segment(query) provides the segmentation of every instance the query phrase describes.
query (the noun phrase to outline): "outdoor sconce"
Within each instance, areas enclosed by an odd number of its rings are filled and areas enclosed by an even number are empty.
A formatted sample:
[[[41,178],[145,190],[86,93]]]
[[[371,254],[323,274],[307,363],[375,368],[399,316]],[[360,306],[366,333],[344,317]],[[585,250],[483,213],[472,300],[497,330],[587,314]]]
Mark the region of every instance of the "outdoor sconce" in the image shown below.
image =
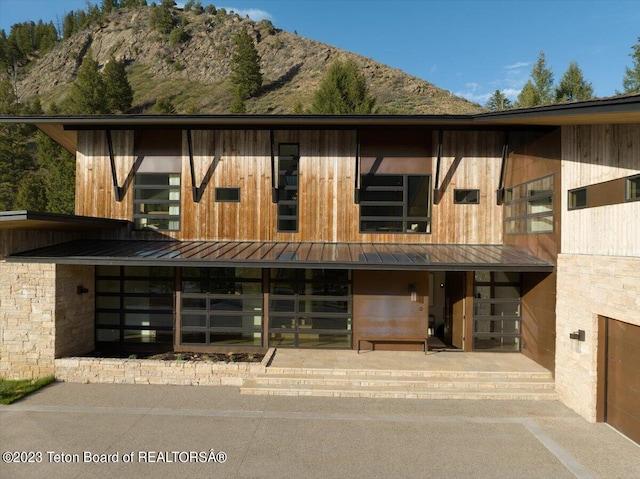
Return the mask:
[[[417,290],[416,285],[415,283],[411,283],[410,285],[409,283],[409,292],[411,297],[411,301],[415,302],[416,300],[417,302]]]
[[[77,288],[77,294],[80,295],[88,293],[89,291],[88,289],[81,285],[78,285]]]
[[[571,340],[572,339],[573,339],[584,342],[585,340],[585,331],[583,330],[579,330],[569,334]]]

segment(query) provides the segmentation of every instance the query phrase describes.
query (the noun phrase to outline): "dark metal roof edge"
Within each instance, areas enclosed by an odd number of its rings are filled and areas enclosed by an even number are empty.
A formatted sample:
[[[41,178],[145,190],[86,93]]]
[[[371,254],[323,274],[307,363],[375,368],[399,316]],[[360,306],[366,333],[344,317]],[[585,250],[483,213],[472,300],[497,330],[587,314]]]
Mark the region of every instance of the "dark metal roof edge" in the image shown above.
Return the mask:
[[[187,260],[119,257],[115,258],[93,257],[67,257],[63,258],[49,257],[34,257],[11,255],[4,259],[9,263],[18,263],[68,264],[94,266],[99,265],[153,266],[186,267],[236,267],[240,265],[247,267],[270,267],[300,269],[315,268],[336,269],[371,270],[408,270],[431,271],[478,271],[482,270],[516,272],[554,272],[554,266],[550,264],[529,265],[505,263],[499,264],[423,263],[419,264],[389,263],[374,262],[370,263],[314,261],[242,260],[205,260],[201,259]]]
[[[40,221],[55,222],[63,224],[92,225],[98,225],[120,227],[128,225],[130,222],[126,220],[67,214],[33,211],[29,210],[18,210],[14,211],[0,211],[0,223],[11,221]]]

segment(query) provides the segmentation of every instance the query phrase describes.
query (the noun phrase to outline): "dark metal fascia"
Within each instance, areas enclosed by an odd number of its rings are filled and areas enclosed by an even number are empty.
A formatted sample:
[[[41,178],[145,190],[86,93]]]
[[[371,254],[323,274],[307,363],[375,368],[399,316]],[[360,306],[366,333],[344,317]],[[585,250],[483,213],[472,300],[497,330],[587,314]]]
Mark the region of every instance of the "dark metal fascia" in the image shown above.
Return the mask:
[[[506,174],[506,170],[509,151],[509,131],[505,131],[505,137],[503,146],[502,151],[502,158],[500,175],[498,188],[497,191],[497,206],[502,205],[504,201],[505,191],[504,185]]]
[[[441,161],[442,150],[443,136],[443,131],[441,128],[438,133],[437,161],[433,195],[433,200],[434,204],[438,204],[440,200],[439,186],[439,181]]]
[[[361,167],[360,160],[360,131],[356,129],[356,146],[355,169],[355,178],[354,201],[355,204],[360,204],[361,183],[360,172]]]
[[[115,199],[118,203],[122,201],[123,193],[123,189],[118,183],[115,161],[113,149],[113,144],[111,134],[111,130],[107,129],[105,131],[110,161],[112,180],[114,189]]]

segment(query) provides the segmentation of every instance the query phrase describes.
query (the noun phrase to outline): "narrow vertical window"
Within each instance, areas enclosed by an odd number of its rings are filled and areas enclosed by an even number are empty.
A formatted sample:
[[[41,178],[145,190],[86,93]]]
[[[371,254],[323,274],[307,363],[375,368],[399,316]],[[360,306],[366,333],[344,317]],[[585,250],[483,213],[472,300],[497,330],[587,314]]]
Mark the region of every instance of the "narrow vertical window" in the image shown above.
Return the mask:
[[[298,232],[298,210],[299,204],[298,200],[299,188],[299,144],[280,144],[278,148],[278,174],[279,196],[277,206],[277,229],[281,232]]]

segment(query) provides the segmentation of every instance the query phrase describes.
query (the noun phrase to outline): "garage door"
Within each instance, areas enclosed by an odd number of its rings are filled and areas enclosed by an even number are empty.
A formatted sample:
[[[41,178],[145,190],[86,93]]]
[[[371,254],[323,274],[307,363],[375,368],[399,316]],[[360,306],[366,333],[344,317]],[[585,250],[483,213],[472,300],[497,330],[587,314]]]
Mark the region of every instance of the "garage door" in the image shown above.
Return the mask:
[[[640,444],[640,327],[606,317],[606,338],[605,421],[635,441]]]

